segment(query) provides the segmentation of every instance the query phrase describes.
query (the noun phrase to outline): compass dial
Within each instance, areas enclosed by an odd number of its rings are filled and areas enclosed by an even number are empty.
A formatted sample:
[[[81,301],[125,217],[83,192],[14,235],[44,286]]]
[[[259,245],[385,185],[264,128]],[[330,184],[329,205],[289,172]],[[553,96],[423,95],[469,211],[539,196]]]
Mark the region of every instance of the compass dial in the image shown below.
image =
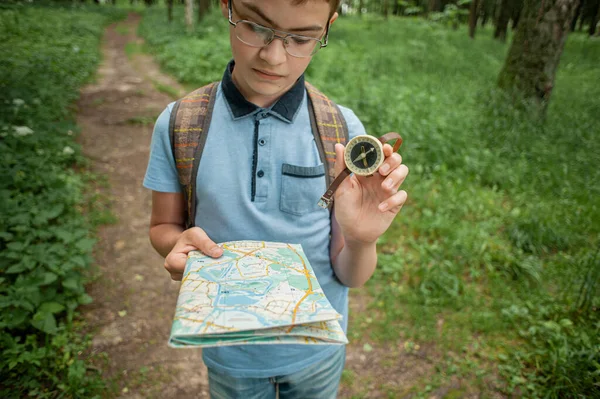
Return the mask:
[[[374,174],[383,161],[383,148],[381,142],[372,136],[364,135],[354,137],[348,143],[345,150],[345,156],[346,166],[354,173],[358,175],[365,176]]]

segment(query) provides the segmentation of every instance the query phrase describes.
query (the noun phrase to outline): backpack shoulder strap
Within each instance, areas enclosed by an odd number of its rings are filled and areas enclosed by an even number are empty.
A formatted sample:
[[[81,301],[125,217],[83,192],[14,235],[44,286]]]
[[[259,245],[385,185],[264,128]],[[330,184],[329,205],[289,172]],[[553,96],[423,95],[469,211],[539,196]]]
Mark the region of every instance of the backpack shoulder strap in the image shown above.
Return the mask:
[[[313,134],[315,138],[321,159],[327,170],[326,178],[327,186],[336,178],[334,169],[335,159],[335,143],[347,144],[348,138],[348,129],[344,118],[339,107],[322,93],[309,83],[305,82],[306,89],[308,94],[309,104],[309,113]]]
[[[188,94],[176,102],[171,112],[169,127],[170,140],[180,183],[184,195],[185,205],[185,211],[186,229],[194,226],[196,203],[196,178],[210,123],[218,86],[218,82],[213,82]]]

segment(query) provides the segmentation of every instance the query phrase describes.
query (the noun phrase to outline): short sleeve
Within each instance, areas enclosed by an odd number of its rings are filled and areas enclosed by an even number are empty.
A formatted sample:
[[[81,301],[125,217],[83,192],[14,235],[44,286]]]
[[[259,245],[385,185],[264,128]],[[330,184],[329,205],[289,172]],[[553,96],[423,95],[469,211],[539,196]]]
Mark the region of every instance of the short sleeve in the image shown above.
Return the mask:
[[[348,127],[349,139],[359,135],[363,135],[367,134],[365,129],[362,123],[352,110],[343,106],[339,106],[340,109]]]
[[[178,176],[170,142],[169,131],[169,122],[171,113],[174,103],[170,103],[167,107],[158,117],[154,127],[151,143],[149,160],[144,180],[143,181],[143,186],[149,189],[160,192],[181,192],[181,188],[178,180]]]

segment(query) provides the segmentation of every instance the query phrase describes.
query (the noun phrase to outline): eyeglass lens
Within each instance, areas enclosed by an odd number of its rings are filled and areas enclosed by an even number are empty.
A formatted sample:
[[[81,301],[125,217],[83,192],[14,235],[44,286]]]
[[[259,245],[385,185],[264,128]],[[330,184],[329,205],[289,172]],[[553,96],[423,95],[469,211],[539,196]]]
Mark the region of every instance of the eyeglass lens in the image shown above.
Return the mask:
[[[272,30],[248,21],[237,21],[235,28],[235,32],[238,39],[248,45],[256,47],[262,47],[271,43],[275,37],[282,39],[286,50],[291,56],[304,57],[312,55],[318,50],[320,42],[318,40],[301,36],[291,35],[283,37],[281,36],[276,36]]]

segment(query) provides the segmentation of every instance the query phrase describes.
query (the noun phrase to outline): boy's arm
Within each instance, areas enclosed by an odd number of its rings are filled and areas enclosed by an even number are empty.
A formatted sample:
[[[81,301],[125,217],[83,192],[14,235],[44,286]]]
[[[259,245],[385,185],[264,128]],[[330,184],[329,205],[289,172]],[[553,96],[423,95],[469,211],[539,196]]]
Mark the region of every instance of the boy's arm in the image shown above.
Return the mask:
[[[351,288],[359,287],[365,284],[374,272],[377,263],[376,242],[370,243],[350,242],[346,242],[342,234],[340,227],[335,218],[334,212],[332,215],[332,229],[330,249],[330,255],[334,271],[339,280],[345,285]]]
[[[151,243],[158,253],[165,257],[164,265],[173,280],[182,280],[188,253],[192,250],[199,250],[212,257],[218,257],[222,255],[222,249],[211,240],[202,229],[195,227],[185,230],[184,226],[185,222],[184,217],[185,213],[183,195],[179,193],[169,193],[152,191],[152,209],[149,234]]]

